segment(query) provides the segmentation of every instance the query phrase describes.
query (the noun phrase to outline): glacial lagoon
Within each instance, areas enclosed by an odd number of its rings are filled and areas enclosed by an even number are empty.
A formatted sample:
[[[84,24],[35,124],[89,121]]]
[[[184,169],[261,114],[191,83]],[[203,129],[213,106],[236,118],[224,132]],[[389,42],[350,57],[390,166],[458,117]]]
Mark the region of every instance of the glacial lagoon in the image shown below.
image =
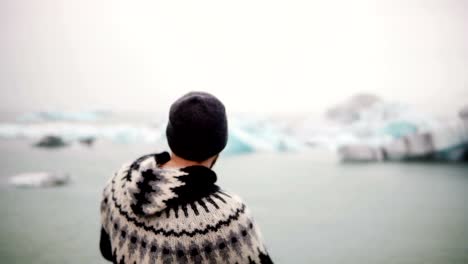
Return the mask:
[[[268,248],[276,263],[468,263],[468,165],[449,163],[387,163],[341,164],[335,159],[333,154],[323,150],[312,150],[298,153],[262,153],[221,157],[216,167],[219,184],[228,190],[236,192],[246,200],[260,226]],[[2,263],[106,263],[100,256],[98,248],[99,228],[99,206],[100,193],[105,182],[122,163],[133,159],[144,153],[158,151],[158,147],[148,144],[114,144],[100,140],[90,148],[76,145],[61,149],[47,150],[32,148],[30,142],[22,140],[0,140],[0,182],[0,208],[2,215],[0,226],[0,259]],[[73,177],[69,185],[39,189],[14,188],[7,185],[7,176],[26,171],[44,171],[67,172]]]

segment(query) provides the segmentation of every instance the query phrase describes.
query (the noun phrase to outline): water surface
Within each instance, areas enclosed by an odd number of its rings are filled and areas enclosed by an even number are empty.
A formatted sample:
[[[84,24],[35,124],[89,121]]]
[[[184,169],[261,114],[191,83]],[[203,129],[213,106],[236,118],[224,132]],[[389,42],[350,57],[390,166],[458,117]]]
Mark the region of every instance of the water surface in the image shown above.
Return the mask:
[[[258,154],[221,158],[216,168],[220,184],[226,189],[236,192],[246,200],[260,226],[270,253],[276,263],[468,263],[468,166],[453,164],[432,164],[410,163],[344,165],[336,162],[329,154],[319,152],[296,154]],[[118,145],[98,141],[91,149],[77,145],[58,150],[42,150],[33,148],[26,141],[0,141],[0,181],[5,182],[6,177],[15,173],[44,170],[48,171],[69,172],[74,180],[69,186],[43,189],[15,189],[2,184],[0,188],[0,263],[104,263],[98,250],[99,212],[98,206],[101,190],[105,182],[121,164],[153,150],[154,146]]]

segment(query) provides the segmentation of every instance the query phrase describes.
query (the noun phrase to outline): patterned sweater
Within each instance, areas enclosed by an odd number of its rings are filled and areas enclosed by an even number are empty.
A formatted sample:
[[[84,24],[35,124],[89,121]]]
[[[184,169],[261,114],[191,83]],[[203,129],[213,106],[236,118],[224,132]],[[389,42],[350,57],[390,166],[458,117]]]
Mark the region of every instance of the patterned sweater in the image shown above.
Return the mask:
[[[180,169],[168,169],[159,167],[171,158],[167,152],[152,154],[141,157],[132,163],[124,166],[110,179],[104,190],[100,209],[102,226],[101,230],[100,249],[103,256],[114,263],[258,263],[272,263],[262,242],[261,235],[246,206],[237,196],[226,192],[216,185],[217,175],[210,169],[203,166],[191,166]]]

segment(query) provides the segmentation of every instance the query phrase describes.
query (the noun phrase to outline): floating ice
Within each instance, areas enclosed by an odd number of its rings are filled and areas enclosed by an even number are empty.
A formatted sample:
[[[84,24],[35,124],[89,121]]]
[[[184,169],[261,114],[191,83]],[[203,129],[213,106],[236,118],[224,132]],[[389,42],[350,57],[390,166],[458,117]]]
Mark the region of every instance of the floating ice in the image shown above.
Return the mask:
[[[357,145],[349,145],[343,146],[338,149],[338,153],[340,154],[342,161],[348,162],[359,162],[380,161],[384,159],[382,150],[379,148],[366,145],[361,145],[355,144]]]
[[[162,133],[161,129],[150,126],[129,124],[105,124],[101,125],[81,123],[59,122],[47,122],[45,123],[38,123],[24,124],[18,123],[0,124],[0,138],[10,139],[15,138],[19,138],[32,139],[36,140],[50,135],[54,135],[68,141],[78,141],[87,138],[94,138],[105,139],[120,143],[149,142],[151,143],[156,142],[160,139]]]
[[[19,138],[37,140],[41,139],[44,146],[56,145],[53,143],[60,143],[57,139],[66,143],[105,139],[118,143],[140,143],[165,144],[165,123],[162,121],[160,126],[154,126],[146,124],[124,123],[102,123],[80,122],[57,122],[7,123],[0,124],[0,138],[9,139]],[[229,138],[225,153],[229,155],[233,155],[244,154],[254,152],[260,152],[291,151],[300,150],[303,146],[300,142],[278,129],[268,121],[264,120],[244,119],[235,119],[234,117],[229,126]],[[53,134],[53,138],[49,137]]]
[[[49,148],[57,148],[67,146],[67,144],[61,137],[57,136],[49,135],[51,136],[46,136],[40,140],[35,145],[36,147]]]
[[[31,121],[35,122],[46,121],[95,121],[100,120],[109,115],[110,113],[106,111],[82,111],[76,112],[54,111],[42,111],[36,112],[26,114],[19,117],[17,121]]]
[[[400,138],[406,135],[412,134],[417,132],[418,131],[418,127],[414,124],[410,122],[406,121],[397,121],[395,122],[390,122],[386,124],[382,132],[391,136],[394,138]]]
[[[9,181],[10,184],[17,187],[26,187],[31,188],[46,187],[59,186],[64,185],[69,183],[71,178],[68,174],[63,174],[48,172],[32,172],[30,173],[25,173],[16,175],[10,178]]]
[[[275,152],[296,151],[301,149],[304,147],[297,140],[276,128],[269,121],[263,120],[248,119],[246,120],[234,119],[230,124],[228,144],[225,151],[228,154],[241,154],[253,152]]]
[[[454,124],[439,120],[418,111],[404,104],[385,101],[373,95],[361,94],[327,111],[325,119],[318,122],[311,115],[303,119],[254,116],[234,116],[229,119],[229,140],[224,152],[228,155],[236,155],[257,152],[274,152],[299,151],[311,146],[324,146],[337,151],[345,158],[361,160],[398,160],[416,157],[434,157],[451,160],[465,156],[463,148],[468,141],[467,136],[468,125],[465,108],[458,113],[461,118],[453,118]],[[58,112],[54,114],[41,112],[29,120],[42,120],[37,122],[0,123],[0,138],[22,138],[36,140],[53,135],[67,143],[76,142],[91,145],[94,141],[104,139],[119,143],[149,143],[161,146],[166,146],[164,118],[151,116],[158,126],[149,124],[146,119],[137,120],[132,117],[107,119],[104,121],[94,122],[100,114],[99,112],[68,113]],[[74,121],[57,121],[66,119]]]
[[[450,117],[444,120],[440,120],[418,111],[404,104],[384,101],[375,96],[369,95],[352,97],[352,98],[344,103],[330,109],[326,115],[331,123],[335,124],[333,135],[329,137],[327,141],[313,133],[312,140],[321,139],[322,143],[333,145],[337,150],[342,159],[346,161],[411,160],[460,160],[466,157],[468,141],[468,123],[454,117]],[[467,116],[468,110],[463,109],[458,113],[462,120]]]

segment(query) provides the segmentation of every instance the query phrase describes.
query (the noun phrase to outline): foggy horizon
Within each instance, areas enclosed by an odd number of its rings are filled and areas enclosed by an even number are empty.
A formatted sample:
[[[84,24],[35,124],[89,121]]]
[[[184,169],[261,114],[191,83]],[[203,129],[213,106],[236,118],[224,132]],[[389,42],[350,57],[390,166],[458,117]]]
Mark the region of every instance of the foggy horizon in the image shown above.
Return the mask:
[[[407,103],[423,111],[439,113],[456,113],[468,98],[468,37],[467,3],[462,1],[322,1],[272,2],[268,1],[227,3],[212,1],[200,3],[163,3],[141,2],[137,4],[123,1],[6,1],[0,3],[1,17],[0,30],[4,39],[0,45],[1,69],[0,84],[2,91],[0,111],[77,110],[102,109],[116,111],[147,112],[166,112],[170,104],[181,95],[192,90],[201,90],[213,93],[225,102],[228,109],[233,112],[286,113],[319,113],[357,93],[373,93],[385,100]]]

